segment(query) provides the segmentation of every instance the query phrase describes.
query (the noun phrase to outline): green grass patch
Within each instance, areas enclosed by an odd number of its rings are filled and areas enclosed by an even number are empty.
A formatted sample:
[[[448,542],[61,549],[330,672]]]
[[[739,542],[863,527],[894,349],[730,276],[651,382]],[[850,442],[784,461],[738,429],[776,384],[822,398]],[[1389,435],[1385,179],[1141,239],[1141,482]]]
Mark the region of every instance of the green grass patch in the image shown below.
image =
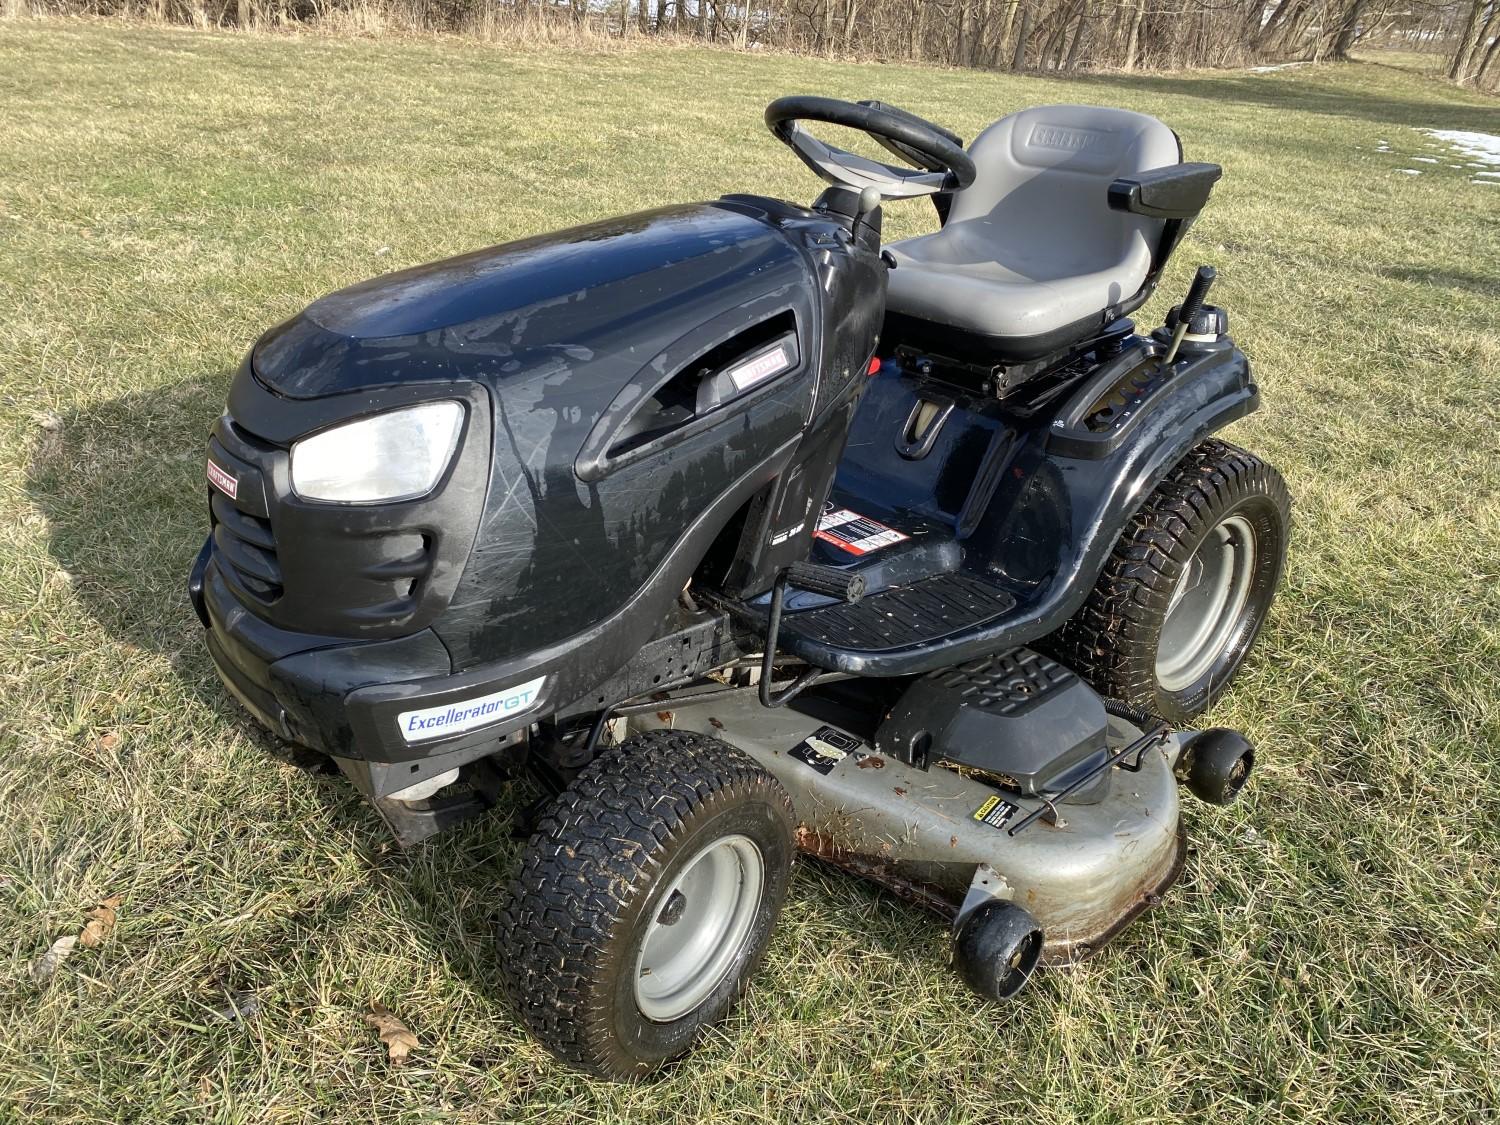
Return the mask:
[[[57,1120],[918,1120],[1482,1121],[1500,1098],[1500,315],[1500,187],[1482,186],[1418,128],[1500,131],[1500,103],[1379,62],[1276,71],[1055,80],[682,49],[509,51],[460,42],[263,37],[44,20],[0,26],[0,1118]],[[807,200],[818,185],[760,123],[764,103],[788,91],[887,99],[973,135],[993,118],[1034,103],[1092,101],[1155,113],[1181,133],[1189,158],[1222,162],[1227,174],[1163,290],[1175,296],[1199,261],[1220,269],[1216,293],[1257,370],[1266,408],[1229,435],[1281,466],[1297,499],[1297,531],[1285,590],[1248,671],[1210,720],[1243,728],[1261,747],[1259,780],[1232,810],[1188,806],[1193,855],[1170,900],[1077,972],[1044,976],[1012,1007],[981,1006],[948,970],[941,926],[854,880],[801,867],[766,967],[739,1012],[687,1062],[643,1087],[601,1086],[572,1075],[525,1037],[500,1004],[492,921],[515,856],[511,809],[403,855],[348,786],[283,762],[214,681],[182,584],[205,527],[202,445],[238,358],[258,333],[329,289],[408,264],[654,204],[748,190]],[[30,962],[110,894],[124,895],[116,930],[98,948],[78,948],[45,985],[29,979]],[[410,1066],[393,1071],[361,1013],[372,998],[385,1002],[422,1040]],[[888,207],[890,238],[928,228],[929,208]],[[221,1018],[233,995],[259,1005],[251,1019]]]

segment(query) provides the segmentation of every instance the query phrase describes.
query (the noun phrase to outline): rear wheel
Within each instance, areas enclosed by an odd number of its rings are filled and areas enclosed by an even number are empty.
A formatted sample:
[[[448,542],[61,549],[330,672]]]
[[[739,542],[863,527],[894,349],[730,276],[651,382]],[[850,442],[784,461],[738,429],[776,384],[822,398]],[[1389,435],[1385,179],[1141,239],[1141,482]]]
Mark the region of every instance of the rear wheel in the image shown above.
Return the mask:
[[[514,1003],[530,1031],[561,1060],[606,1078],[641,1076],[688,1049],[704,1028],[724,1018],[762,957],[784,897],[794,852],[792,804],[779,783],[745,754],[722,742],[701,735],[658,731],[639,736],[593,761],[549,807],[523,853],[520,871],[502,922],[502,948]]]
[[[1213,438],[1196,446],[1152,493],[1121,536],[1085,606],[1043,647],[1090,681],[1097,691],[1178,722],[1194,718],[1219,698],[1243,662],[1270,609],[1285,562],[1290,529],[1290,497],[1280,474],[1271,466],[1237,446]]]

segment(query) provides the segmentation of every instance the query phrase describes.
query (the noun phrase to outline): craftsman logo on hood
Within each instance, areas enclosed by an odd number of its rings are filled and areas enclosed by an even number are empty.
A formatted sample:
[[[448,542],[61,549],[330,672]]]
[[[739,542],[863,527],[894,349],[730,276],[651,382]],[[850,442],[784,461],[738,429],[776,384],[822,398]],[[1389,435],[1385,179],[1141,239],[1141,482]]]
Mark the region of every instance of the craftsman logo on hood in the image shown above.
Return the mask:
[[[528,710],[539,698],[546,677],[540,677],[524,684],[482,696],[412,711],[403,712],[396,716],[403,739],[409,743],[449,736],[498,722]]]
[[[236,498],[237,492],[237,478],[210,459],[207,462],[207,480],[232,500]]]

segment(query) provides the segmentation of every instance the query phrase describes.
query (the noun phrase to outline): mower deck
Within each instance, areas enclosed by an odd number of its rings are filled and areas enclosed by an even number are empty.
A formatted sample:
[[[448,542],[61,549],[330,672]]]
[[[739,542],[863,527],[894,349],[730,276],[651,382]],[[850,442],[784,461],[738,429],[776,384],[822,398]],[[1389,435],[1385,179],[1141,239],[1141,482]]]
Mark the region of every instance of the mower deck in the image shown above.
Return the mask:
[[[795,709],[819,710],[816,698],[774,711],[761,707],[750,690],[697,703],[690,698],[662,701],[659,711],[632,720],[636,729],[675,729],[704,733],[739,747],[777,777],[792,798],[798,819],[797,845],[805,853],[867,878],[959,925],[978,904],[991,899],[1014,901],[1035,915],[1046,935],[1042,964],[1065,965],[1085,959],[1165,894],[1180,872],[1186,846],[1179,830],[1178,784],[1172,773],[1182,742],[1174,733],[1144,750],[1134,771],[1117,767],[1109,795],[1099,803],[1049,806],[1042,800],[1008,792],[940,764],[925,771],[878,752],[868,741],[844,727]],[[1138,728],[1111,716],[1108,740],[1114,751],[1142,737]],[[1038,809],[1044,814],[1019,832],[1016,827]]]

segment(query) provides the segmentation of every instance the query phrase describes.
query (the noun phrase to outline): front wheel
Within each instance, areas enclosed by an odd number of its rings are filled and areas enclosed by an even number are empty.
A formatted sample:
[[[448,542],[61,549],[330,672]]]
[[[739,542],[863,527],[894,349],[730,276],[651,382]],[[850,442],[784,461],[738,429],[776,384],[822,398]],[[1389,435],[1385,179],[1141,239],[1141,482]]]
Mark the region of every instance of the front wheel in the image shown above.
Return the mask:
[[[1212,438],[1193,448],[1148,498],[1122,534],[1085,606],[1044,646],[1103,693],[1176,722],[1190,720],[1216,702],[1240,668],[1269,611],[1284,567],[1290,531],[1290,496],[1276,469],[1237,446]]]
[[[619,1079],[643,1075],[689,1048],[702,1030],[724,1018],[763,956],[784,897],[794,854],[792,804],[780,784],[749,757],[719,740],[684,732],[650,732],[598,757],[551,805],[523,853],[520,871],[502,922],[502,950],[514,1003],[529,1030],[561,1060],[597,1075]]]

